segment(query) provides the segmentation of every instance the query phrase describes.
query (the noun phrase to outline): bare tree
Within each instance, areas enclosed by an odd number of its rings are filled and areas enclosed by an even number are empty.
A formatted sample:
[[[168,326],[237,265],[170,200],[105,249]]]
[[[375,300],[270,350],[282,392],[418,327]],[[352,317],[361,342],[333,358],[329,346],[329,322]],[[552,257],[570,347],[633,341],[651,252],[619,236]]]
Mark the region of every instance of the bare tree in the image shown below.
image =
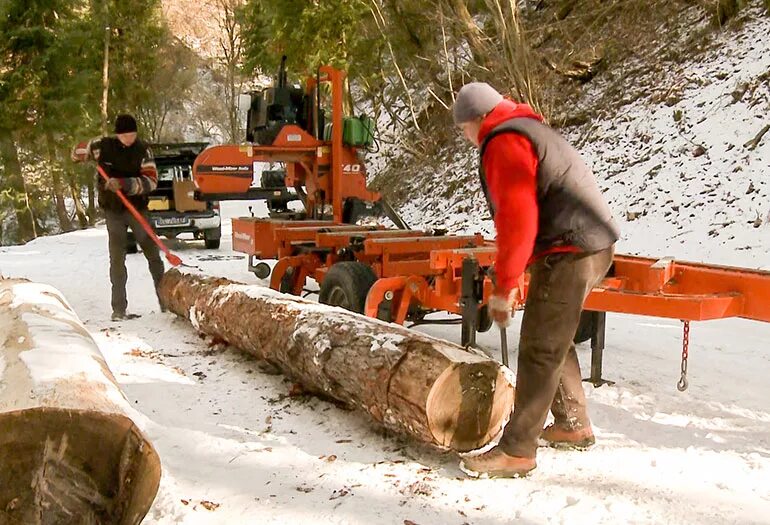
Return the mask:
[[[219,26],[221,31],[218,44],[220,54],[218,54],[217,61],[224,73],[224,91],[227,114],[228,135],[227,140],[232,143],[239,142],[241,129],[237,105],[238,97],[243,88],[244,81],[241,71],[243,52],[238,15],[238,10],[244,5],[244,0],[218,0],[220,11]]]

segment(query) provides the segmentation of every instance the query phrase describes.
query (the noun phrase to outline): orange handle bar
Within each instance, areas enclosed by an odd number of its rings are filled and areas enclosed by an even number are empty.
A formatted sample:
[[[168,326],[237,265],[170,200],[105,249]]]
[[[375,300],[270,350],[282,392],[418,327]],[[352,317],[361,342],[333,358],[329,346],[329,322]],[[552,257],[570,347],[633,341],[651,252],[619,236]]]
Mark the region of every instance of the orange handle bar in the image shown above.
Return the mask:
[[[176,267],[183,264],[181,259],[170,251],[163,243],[146,220],[130,202],[123,193],[119,190],[115,192],[127,209],[139,223],[152,240],[165,255],[167,260],[172,266]],[[97,170],[99,174],[106,182],[110,179],[102,167],[97,164]]]

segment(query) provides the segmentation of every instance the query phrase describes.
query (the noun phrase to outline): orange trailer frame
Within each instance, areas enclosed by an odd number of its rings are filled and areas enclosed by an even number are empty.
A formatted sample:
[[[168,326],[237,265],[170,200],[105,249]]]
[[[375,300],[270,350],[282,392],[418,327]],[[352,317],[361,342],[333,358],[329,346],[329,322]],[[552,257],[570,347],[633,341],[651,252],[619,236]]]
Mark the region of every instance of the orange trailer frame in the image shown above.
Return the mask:
[[[493,287],[490,275],[495,262],[496,250],[494,243],[479,236],[432,235],[428,232],[386,229],[380,226],[358,226],[324,222],[312,223],[247,218],[234,220],[234,248],[257,258],[275,258],[279,260],[272,271],[271,288],[300,295],[309,276],[322,284],[330,268],[338,262],[356,261],[372,268],[377,279],[368,291],[363,314],[399,324],[409,321],[422,323],[426,314],[442,311],[461,315],[462,345],[475,345],[476,333],[492,326],[485,309]],[[676,261],[672,258],[657,259],[616,255],[609,276],[591,292],[585,303],[585,310],[593,312],[589,318],[593,351],[591,381],[597,385],[605,383],[601,376],[605,315],[610,312],[683,320],[686,336],[689,331],[689,322],[735,317],[770,322],[770,272],[765,271]],[[526,274],[519,283],[524,298],[528,289],[528,278]],[[686,362],[686,338],[682,356]],[[242,236],[254,235],[248,242]]]

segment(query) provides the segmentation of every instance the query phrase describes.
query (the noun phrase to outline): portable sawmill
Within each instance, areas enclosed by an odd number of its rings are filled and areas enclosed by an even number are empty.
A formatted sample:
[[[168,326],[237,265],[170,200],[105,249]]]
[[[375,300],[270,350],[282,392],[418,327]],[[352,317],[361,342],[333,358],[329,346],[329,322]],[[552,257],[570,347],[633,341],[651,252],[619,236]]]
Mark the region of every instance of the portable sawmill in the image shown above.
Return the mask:
[[[287,85],[284,59],[276,86],[251,95],[246,144],[214,146],[201,153],[194,164],[194,176],[200,200],[272,199],[271,218],[240,217],[232,219],[232,249],[247,254],[249,269],[262,279],[269,277],[271,288],[287,293],[302,294],[309,277],[320,283],[319,301],[399,324],[456,323],[462,325],[462,345],[475,345],[476,334],[491,329],[492,322],[485,306],[493,288],[491,277],[496,255],[495,243],[479,235],[457,236],[438,231],[411,231],[379,195],[366,187],[366,168],[361,154],[372,142],[374,131],[370,119],[343,115],[344,72],[328,66],[321,67],[301,88]],[[652,259],[617,255],[607,278],[588,296],[576,341],[592,341],[591,383],[601,385],[606,311],[677,319],[683,321],[682,375],[678,388],[685,389],[690,322],[733,317],[770,322],[770,272],[681,262],[672,258]],[[368,213],[387,215],[398,228],[356,225],[357,219]],[[284,168],[263,173],[261,188],[251,188],[257,162],[280,163]],[[304,204],[304,212],[289,212],[284,203],[296,198]],[[331,92],[330,110],[321,104],[323,88]],[[456,317],[431,320],[430,314],[446,311]],[[519,281],[523,297],[527,296],[528,276]],[[261,261],[277,259],[273,268]]]

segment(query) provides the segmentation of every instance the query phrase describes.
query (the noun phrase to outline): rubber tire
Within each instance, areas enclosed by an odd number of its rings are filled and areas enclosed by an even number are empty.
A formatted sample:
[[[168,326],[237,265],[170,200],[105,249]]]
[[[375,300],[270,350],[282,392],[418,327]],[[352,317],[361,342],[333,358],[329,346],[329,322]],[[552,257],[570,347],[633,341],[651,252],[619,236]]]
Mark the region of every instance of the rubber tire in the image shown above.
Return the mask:
[[[343,292],[351,311],[363,314],[365,309],[366,299],[369,291],[378,278],[370,266],[360,262],[346,262],[338,262],[330,268],[321,285],[319,295],[319,303],[330,304],[329,300],[332,293],[336,288]]]
[[[596,312],[588,311],[582,311],[577,330],[573,340],[575,344],[579,344],[591,340],[593,335],[593,314]]]
[[[221,241],[221,227],[216,227],[218,228],[203,231],[205,249],[219,249]]]

